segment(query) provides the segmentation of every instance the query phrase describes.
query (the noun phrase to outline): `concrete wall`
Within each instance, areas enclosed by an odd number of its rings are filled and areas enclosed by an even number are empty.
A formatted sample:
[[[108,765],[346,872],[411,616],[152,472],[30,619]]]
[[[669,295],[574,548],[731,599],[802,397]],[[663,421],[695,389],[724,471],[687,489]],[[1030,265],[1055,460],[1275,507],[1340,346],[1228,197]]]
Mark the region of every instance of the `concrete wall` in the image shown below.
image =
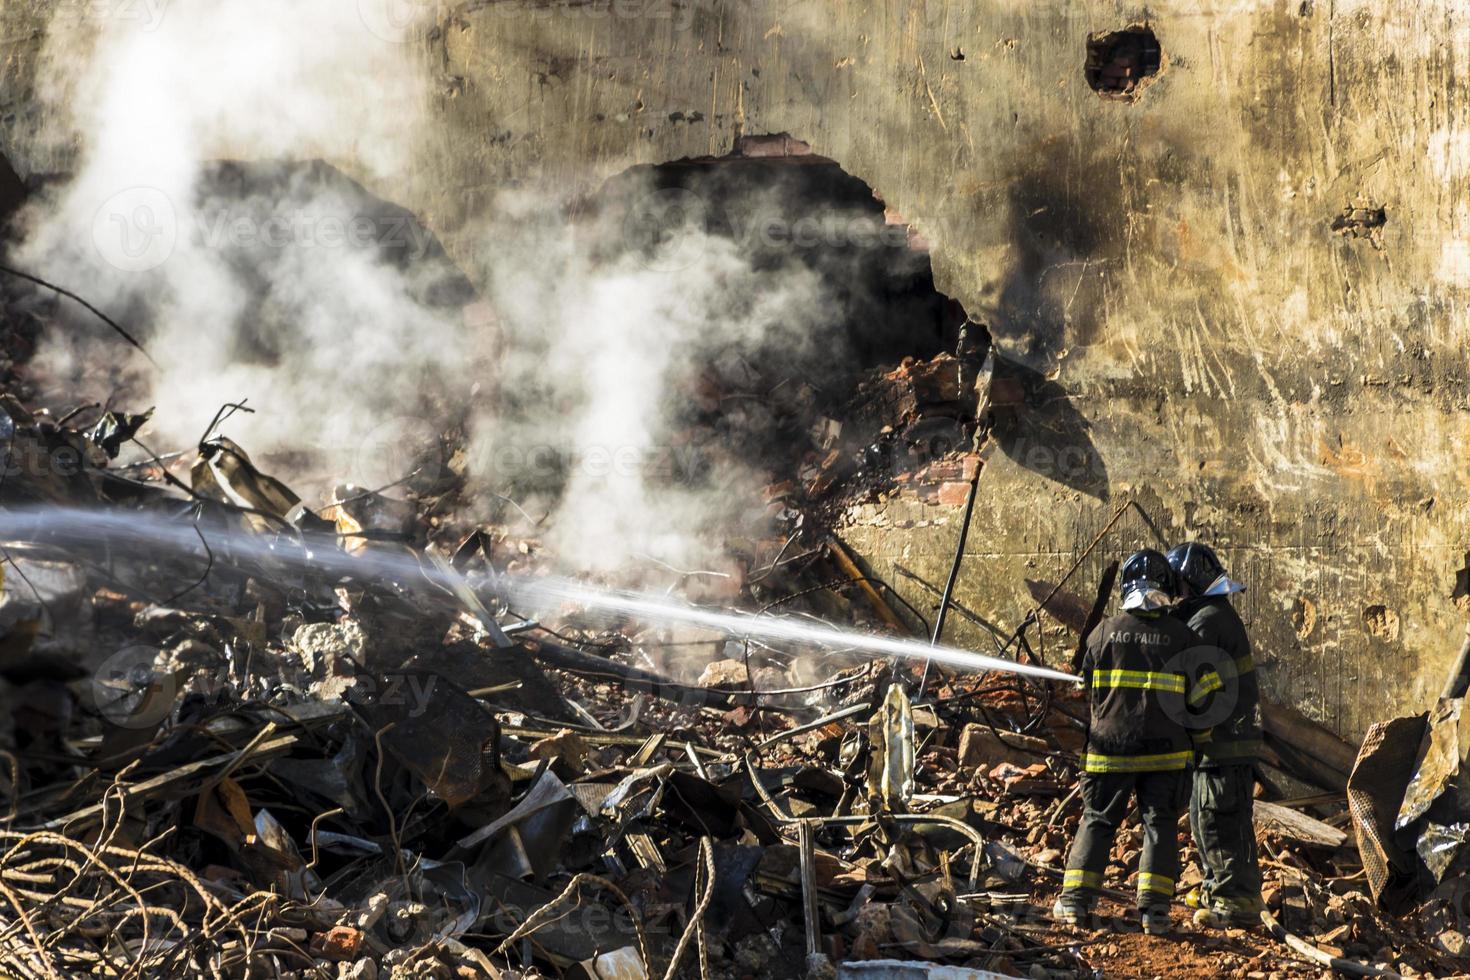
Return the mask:
[[[1404,0],[1164,0],[1146,5],[1081,0],[782,0],[674,5],[673,0],[502,1],[459,5],[430,35],[406,37],[436,76],[438,128],[414,170],[378,193],[422,213],[467,268],[477,266],[474,233],[501,188],[546,179],[589,189],[631,164],[727,152],[739,134],[789,132],[871,184],[931,242],[938,286],[990,323],[1025,392],[985,473],[958,598],[977,613],[1013,624],[1029,604],[1022,578],[1056,578],[1124,500],[1137,501],[1076,580],[1090,593],[1102,560],[1160,536],[1209,538],[1250,587],[1243,604],[1263,653],[1265,688],[1348,734],[1433,696],[1458,645],[1464,613],[1451,597],[1470,545],[1466,328],[1470,145],[1462,87],[1470,72],[1470,0],[1425,4]],[[895,565],[942,584],[959,512],[898,503],[861,513],[849,536],[898,587],[925,596]],[[1164,47],[1165,69],[1133,104],[1100,98],[1082,75],[1088,34],[1148,21]],[[5,19],[4,142],[24,142],[25,46],[34,41],[13,1]],[[1387,222],[1375,240],[1334,234],[1330,223],[1352,204],[1386,208]]]

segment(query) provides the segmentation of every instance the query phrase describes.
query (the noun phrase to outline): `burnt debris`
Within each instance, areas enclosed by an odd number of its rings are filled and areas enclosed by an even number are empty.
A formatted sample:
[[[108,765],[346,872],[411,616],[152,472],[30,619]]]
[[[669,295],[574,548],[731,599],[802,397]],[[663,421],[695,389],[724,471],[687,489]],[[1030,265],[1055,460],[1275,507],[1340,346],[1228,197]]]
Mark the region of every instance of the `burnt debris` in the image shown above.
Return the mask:
[[[1018,625],[993,624],[933,585],[938,605],[913,606],[842,543],[840,516],[858,502],[894,495],[969,509],[992,444],[1044,428],[1024,420],[1040,393],[992,351],[989,331],[935,293],[918,304],[931,335],[902,356],[880,330],[848,375],[824,374],[759,354],[712,361],[682,422],[687,443],[751,440],[778,425],[787,455],[766,458],[770,480],[719,569],[680,569],[651,559],[629,577],[577,575],[578,588],[530,605],[517,585],[562,575],[535,510],[502,493],[487,520],[454,462],[464,435],[453,427],[404,453],[412,472],[388,488],[339,483],[314,496],[226,434],[248,403],[224,404],[194,445],[160,454],[149,446],[150,412],[92,404],[51,412],[26,374],[31,342],[56,316],[55,296],[7,293],[0,494],[0,699],[10,723],[0,730],[0,970],[24,978],[81,975],[216,977],[835,977],[1155,975],[1162,963],[1201,975],[1316,977],[1324,968],[1369,975],[1445,975],[1470,969],[1464,926],[1463,660],[1430,715],[1391,721],[1355,747],[1287,706],[1263,705],[1266,757],[1255,825],[1267,872],[1261,928],[1203,933],[1177,908],[1175,936],[1145,937],[1127,910],[1143,828],[1127,822],[1109,858],[1099,930],[1067,928],[1045,914],[1061,887],[1065,846],[1082,815],[1075,787],[1087,710],[1073,684],[851,655],[804,639],[660,618],[657,603],[794,624],[842,623],[852,636],[937,640],[947,613],[994,633],[996,656],[1033,669],[1061,659],[1101,617],[1111,583],[1021,581],[1037,604]],[[1182,895],[1200,872],[1186,845]],[[588,594],[638,599],[600,606]]]
[[[1418,848],[1439,881],[1415,878],[1412,847],[1392,851],[1402,918],[1385,913],[1369,848],[1382,838],[1348,830],[1354,794],[1382,804],[1388,838],[1403,789],[1366,778],[1383,747],[1348,745],[1298,714],[1273,705],[1265,712],[1270,762],[1256,823],[1268,870],[1266,928],[1143,938],[1118,904],[1106,932],[1082,935],[1042,915],[1061,885],[1062,849],[1081,812],[1074,786],[1086,710],[1071,687],[936,669],[925,701],[914,703],[920,665],[832,660],[827,652],[622,617],[609,622],[570,602],[534,622],[508,606],[501,576],[534,574],[547,559],[526,521],[468,528],[433,518],[442,500],[339,487],[319,512],[216,431],[184,456],[118,465],[118,442],[133,450],[143,415],[77,416],[63,425],[7,396],[6,573],[0,689],[10,709],[0,776],[5,802],[1,963],[18,977],[104,973],[185,976],[913,976],[940,965],[1020,978],[1134,973],[1154,942],[1202,970],[1312,977],[1324,966],[1422,974],[1463,970],[1457,842],[1458,757],[1433,748],[1404,805],[1424,817]],[[707,606],[762,608],[903,635],[919,612],[898,605],[813,518],[754,546],[746,575],[698,597]],[[963,360],[947,354],[876,376],[854,419],[889,418],[895,453],[918,420],[977,412],[962,392]],[[1053,629],[1084,630],[1089,603],[1058,585],[1029,583]],[[1141,830],[1132,824],[1118,839],[1103,894],[1126,901]],[[65,447],[78,461],[67,474],[30,465]],[[1438,708],[1430,745],[1443,745],[1459,701]],[[953,446],[923,467],[967,465],[969,446]],[[1035,660],[1022,628],[1005,655]],[[691,575],[668,572],[664,587],[691,593]],[[1403,744],[1412,760],[1423,721]]]

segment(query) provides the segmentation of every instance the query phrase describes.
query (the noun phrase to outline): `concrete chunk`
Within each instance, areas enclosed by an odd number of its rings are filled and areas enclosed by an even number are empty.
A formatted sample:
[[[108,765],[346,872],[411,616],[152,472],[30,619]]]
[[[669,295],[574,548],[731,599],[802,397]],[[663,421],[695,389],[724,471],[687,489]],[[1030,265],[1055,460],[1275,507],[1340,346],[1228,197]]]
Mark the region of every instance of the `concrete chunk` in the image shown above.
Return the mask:
[[[1000,731],[998,736],[988,725],[971,723],[965,726],[961,734],[958,752],[958,764],[967,767],[988,769],[1000,763],[1009,763],[1023,768],[1044,759],[1051,749],[1048,743],[1040,738]]]

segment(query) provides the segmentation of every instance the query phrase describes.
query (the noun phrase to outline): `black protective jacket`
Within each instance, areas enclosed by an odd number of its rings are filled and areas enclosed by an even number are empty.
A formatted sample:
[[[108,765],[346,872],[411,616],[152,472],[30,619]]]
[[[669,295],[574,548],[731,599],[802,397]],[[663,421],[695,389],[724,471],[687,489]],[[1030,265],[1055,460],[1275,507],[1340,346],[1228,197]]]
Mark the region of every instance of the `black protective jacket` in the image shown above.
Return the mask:
[[[1261,731],[1258,678],[1254,666],[1250,641],[1244,624],[1228,598],[1220,596],[1190,600],[1179,611],[1179,615],[1200,638],[1202,645],[1198,691],[1209,698],[1199,702],[1200,712],[1214,722],[1208,737],[1197,741],[1198,763],[1202,766],[1250,762],[1258,756],[1261,746]]]
[[[1102,623],[1090,635],[1081,670],[1089,692],[1091,719],[1083,770],[1092,773],[1184,770],[1191,763],[1192,747],[1188,701],[1196,692],[1192,655],[1200,640],[1184,623],[1170,614],[1124,612]]]

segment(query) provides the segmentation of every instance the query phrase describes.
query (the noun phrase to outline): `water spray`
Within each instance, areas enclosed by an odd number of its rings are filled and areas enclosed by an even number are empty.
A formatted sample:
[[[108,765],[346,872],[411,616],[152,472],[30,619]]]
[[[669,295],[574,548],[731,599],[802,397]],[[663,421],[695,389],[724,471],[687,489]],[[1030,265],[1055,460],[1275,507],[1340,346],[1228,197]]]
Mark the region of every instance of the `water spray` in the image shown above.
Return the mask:
[[[207,528],[161,514],[60,507],[31,507],[0,512],[0,540],[8,545],[81,552],[146,561],[165,553],[188,559],[207,560],[202,535],[216,564],[248,559],[274,571],[327,572],[355,580],[405,584],[424,579],[447,589],[467,581],[446,564],[426,562],[412,550],[370,547],[355,555],[340,550],[334,537],[284,534],[257,534],[239,527],[218,526]],[[967,672],[1003,672],[1062,682],[1079,682],[1075,676],[1056,670],[925,642],[741,612],[712,610],[649,593],[603,588],[556,576],[502,575],[473,578],[469,584],[517,605],[541,606],[570,602],[604,613],[623,615],[654,623],[692,625],[771,643],[784,642],[897,657],[916,661],[931,660]]]
[[[547,598],[568,601],[608,612],[623,613],[650,621],[699,626],[769,642],[801,643],[830,648],[844,648],[918,661],[931,660],[954,668],[974,672],[997,671],[1065,682],[1078,682],[1080,678],[1063,672],[918,640],[863,633],[788,619],[776,619],[747,613],[715,611],[642,593],[596,588],[575,581],[542,578],[508,582],[509,590],[533,600]]]

